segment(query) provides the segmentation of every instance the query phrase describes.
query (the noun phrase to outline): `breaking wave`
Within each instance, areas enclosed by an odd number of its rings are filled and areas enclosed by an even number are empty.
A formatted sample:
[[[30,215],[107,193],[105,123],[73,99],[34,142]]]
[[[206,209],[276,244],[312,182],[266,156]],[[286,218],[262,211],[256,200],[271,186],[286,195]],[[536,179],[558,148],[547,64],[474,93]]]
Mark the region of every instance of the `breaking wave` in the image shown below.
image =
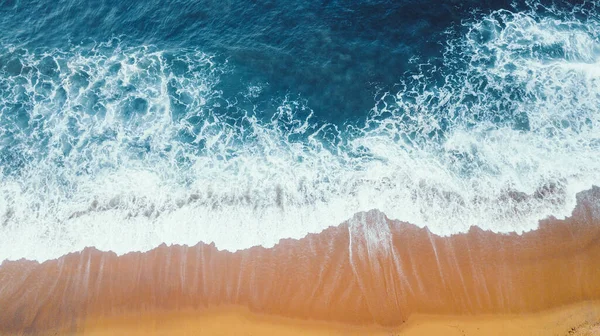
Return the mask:
[[[522,11],[498,10],[485,15],[478,15],[449,31],[441,66],[413,59],[414,70],[399,79],[395,91],[379,92],[364,122],[328,123],[320,120],[302,97],[292,94],[272,98],[269,112],[251,101],[264,87],[253,82],[234,94],[224,92],[218,85],[236,66],[197,49],[132,46],[120,39],[91,44],[73,45],[69,49],[35,48],[4,44],[0,48],[0,259],[49,259],[90,246],[119,253],[150,249],[162,243],[193,244],[212,241],[221,249],[235,250],[257,245],[271,246],[284,237],[298,238],[344,221],[358,212],[379,209],[389,217],[428,227],[432,232],[444,235],[466,231],[472,225],[498,232],[522,232],[536,228],[538,220],[548,216],[568,216],[575,205],[575,194],[600,182],[600,16],[582,7],[567,12],[552,8],[534,8]]]

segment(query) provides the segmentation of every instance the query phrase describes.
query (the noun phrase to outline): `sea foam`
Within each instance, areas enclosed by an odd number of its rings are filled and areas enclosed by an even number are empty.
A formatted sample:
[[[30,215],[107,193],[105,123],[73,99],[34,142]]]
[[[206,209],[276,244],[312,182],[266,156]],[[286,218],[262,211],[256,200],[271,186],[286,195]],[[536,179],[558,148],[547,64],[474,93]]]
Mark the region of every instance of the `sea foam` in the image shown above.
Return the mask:
[[[379,209],[389,217],[428,227],[432,232],[443,235],[466,231],[474,225],[497,232],[535,230],[538,220],[548,216],[567,217],[575,205],[575,194],[600,182],[600,21],[592,11],[584,22],[576,13],[564,13],[550,9],[546,13],[498,11],[466,21],[447,42],[443,68],[421,64],[418,72],[399,79],[399,91],[379,93],[365,123],[337,125],[321,123],[304,101],[279,96],[270,117],[242,106],[239,100],[262,90],[255,82],[237,97],[228,97],[217,88],[221,78],[232,66],[196,49],[165,50],[152,46],[129,46],[118,40],[61,50],[24,48],[5,44],[0,50],[3,66],[0,78],[0,260],[23,258],[45,260],[90,246],[123,254],[135,250],[148,250],[160,244],[213,242],[221,249],[236,250],[256,245],[271,246],[284,237],[298,238],[344,221],[361,211]]]

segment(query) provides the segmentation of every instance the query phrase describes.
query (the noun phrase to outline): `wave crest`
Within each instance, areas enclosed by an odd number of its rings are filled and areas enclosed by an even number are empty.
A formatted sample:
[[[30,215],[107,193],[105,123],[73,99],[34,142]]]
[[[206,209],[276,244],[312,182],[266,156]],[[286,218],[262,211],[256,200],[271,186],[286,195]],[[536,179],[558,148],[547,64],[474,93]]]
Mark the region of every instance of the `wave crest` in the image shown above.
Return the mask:
[[[118,40],[66,50],[27,50],[11,46],[2,47],[0,122],[0,189],[0,258],[48,259],[89,246],[121,253],[152,248],[163,242],[186,244],[214,241],[220,248],[235,250],[259,244],[271,246],[284,236],[296,238],[341,222],[360,211],[378,208],[390,217],[429,227],[433,233],[448,234],[467,230],[472,224],[495,231],[523,231],[535,228],[539,219],[549,215],[566,216],[575,206],[575,194],[600,181],[600,161],[596,160],[600,145],[600,20],[589,12],[584,21],[572,13],[550,12],[542,15],[501,10],[466,22],[461,37],[447,41],[443,68],[421,64],[418,71],[399,83],[400,91],[380,94],[365,124],[324,125],[303,101],[288,96],[275,98],[274,110],[267,113],[246,106],[250,97],[262,89],[254,83],[233,98],[218,89],[222,74],[234,69],[197,50],[161,50],[151,46],[129,48]]]

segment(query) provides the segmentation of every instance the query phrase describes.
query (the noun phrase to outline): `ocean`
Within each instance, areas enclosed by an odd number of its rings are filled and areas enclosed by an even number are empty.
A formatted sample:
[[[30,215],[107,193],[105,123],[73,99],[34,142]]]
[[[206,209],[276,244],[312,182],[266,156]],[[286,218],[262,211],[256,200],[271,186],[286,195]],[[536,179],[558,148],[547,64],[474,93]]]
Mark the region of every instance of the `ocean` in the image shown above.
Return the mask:
[[[569,216],[576,203],[575,195],[600,183],[600,7],[595,1],[294,1],[258,1],[246,2],[187,0],[147,1],[1,0],[0,9],[0,260],[25,258],[44,261],[91,246],[120,253],[145,251],[162,244],[214,243],[220,249],[233,251],[259,245],[270,247],[283,238],[297,238],[335,226],[361,212],[376,209],[393,219],[412,223],[443,236],[463,232],[474,226],[495,232],[523,232],[535,229],[540,218]]]

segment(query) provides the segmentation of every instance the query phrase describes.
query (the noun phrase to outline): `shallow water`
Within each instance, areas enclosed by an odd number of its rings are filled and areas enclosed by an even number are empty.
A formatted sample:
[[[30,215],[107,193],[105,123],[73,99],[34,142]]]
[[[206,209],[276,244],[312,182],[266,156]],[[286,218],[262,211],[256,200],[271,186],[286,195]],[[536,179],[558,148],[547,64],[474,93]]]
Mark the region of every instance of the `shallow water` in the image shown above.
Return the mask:
[[[575,205],[575,194],[600,182],[600,14],[594,3],[532,2],[510,5],[506,2],[386,1],[261,2],[253,4],[201,1],[96,1],[5,1],[0,4],[0,178],[0,259],[49,259],[90,246],[119,253],[150,249],[162,243],[192,244],[214,241],[220,249],[236,250],[256,245],[271,246],[283,237],[297,238],[340,223],[361,211],[379,209],[389,217],[425,226],[438,235],[465,231],[472,225],[500,232],[533,230],[540,218],[568,215]]]

